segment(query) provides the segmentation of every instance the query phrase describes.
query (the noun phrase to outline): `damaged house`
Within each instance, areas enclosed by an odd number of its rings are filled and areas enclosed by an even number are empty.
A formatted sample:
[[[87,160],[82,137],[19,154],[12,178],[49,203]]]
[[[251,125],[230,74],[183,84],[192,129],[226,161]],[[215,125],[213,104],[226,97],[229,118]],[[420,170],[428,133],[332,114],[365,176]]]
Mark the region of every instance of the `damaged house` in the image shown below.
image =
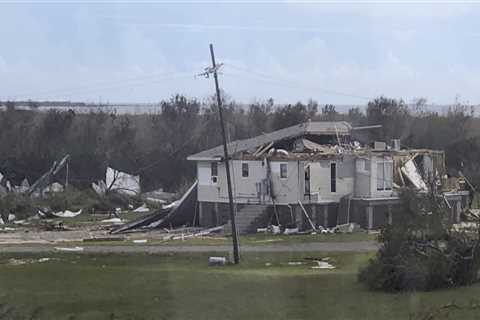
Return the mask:
[[[398,219],[391,209],[400,203],[397,190],[403,186],[411,186],[422,192],[427,191],[431,181],[435,180],[441,193],[452,213],[452,221],[456,222],[467,205],[469,192],[447,183],[443,151],[400,149],[400,140],[395,140],[389,145],[384,142],[376,142],[371,146],[363,146],[352,138],[352,133],[369,128],[353,127],[347,122],[305,122],[304,123],[252,138],[230,142],[228,148],[231,164],[232,185],[238,231],[242,233],[253,232],[258,228],[273,224],[285,226],[297,226],[306,230],[313,225],[326,228],[353,222],[367,229],[374,229]],[[198,223],[205,227],[225,224],[229,222],[227,181],[222,145],[190,156],[186,159],[196,162],[198,179]]]

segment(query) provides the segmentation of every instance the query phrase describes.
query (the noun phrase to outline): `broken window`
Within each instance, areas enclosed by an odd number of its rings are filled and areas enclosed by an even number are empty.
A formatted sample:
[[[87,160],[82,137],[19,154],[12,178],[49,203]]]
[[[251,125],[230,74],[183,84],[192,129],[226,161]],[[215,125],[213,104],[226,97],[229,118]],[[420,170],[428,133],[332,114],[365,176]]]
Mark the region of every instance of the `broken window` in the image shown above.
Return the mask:
[[[249,175],[249,168],[248,163],[242,163],[242,177],[248,177]]]
[[[282,163],[281,165],[280,163],[280,178],[287,178],[287,165],[286,163]]]
[[[393,179],[393,162],[390,160],[383,160],[381,161],[377,161],[377,190],[380,191],[390,190],[392,189]]]
[[[337,163],[333,162],[330,164],[331,178],[331,192],[336,192],[336,179],[337,173],[336,164]]]
[[[218,163],[216,162],[212,162],[211,165],[211,180],[213,183],[217,183],[218,179]]]

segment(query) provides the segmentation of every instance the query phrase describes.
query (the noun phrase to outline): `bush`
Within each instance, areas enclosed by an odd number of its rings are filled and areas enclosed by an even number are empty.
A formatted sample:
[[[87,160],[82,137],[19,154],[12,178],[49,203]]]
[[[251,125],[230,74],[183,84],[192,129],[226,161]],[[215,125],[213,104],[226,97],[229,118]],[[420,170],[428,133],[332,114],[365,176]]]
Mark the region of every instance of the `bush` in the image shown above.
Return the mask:
[[[402,218],[398,224],[388,226],[382,230],[378,240],[383,243],[375,258],[371,259],[367,267],[361,270],[358,276],[359,281],[364,283],[372,290],[394,291],[431,290],[471,284],[477,280],[477,276],[480,266],[479,235],[450,231],[449,210],[445,208],[443,200],[436,196],[433,192],[428,195],[420,195],[411,190],[404,190],[401,194],[403,205],[398,213]]]

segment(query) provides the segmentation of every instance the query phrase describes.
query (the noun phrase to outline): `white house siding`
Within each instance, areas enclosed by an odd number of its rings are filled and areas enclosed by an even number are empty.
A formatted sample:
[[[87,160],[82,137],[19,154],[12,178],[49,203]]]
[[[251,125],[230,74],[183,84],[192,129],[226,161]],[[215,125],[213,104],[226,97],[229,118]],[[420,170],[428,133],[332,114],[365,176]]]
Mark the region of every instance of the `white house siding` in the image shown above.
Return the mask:
[[[301,185],[299,177],[303,178],[303,166],[301,170],[301,175],[299,175],[299,161],[271,161],[271,170],[273,189],[274,193],[276,197],[276,203],[281,204],[293,204],[298,202],[298,200],[303,199],[303,189],[304,188],[300,189]],[[287,164],[287,178],[280,178],[280,164]]]
[[[371,193],[371,186],[372,176],[371,178],[372,170],[372,162],[370,158],[364,157],[360,157],[355,160],[355,186],[354,197],[362,198],[366,198],[370,197]]]
[[[341,197],[353,193],[354,185],[354,159],[351,157],[344,157],[344,158],[325,160],[321,160],[313,162],[308,162],[304,164],[310,166],[310,193],[313,195],[318,194],[318,202],[322,202],[339,201]],[[331,163],[336,163],[336,192],[331,191]]]

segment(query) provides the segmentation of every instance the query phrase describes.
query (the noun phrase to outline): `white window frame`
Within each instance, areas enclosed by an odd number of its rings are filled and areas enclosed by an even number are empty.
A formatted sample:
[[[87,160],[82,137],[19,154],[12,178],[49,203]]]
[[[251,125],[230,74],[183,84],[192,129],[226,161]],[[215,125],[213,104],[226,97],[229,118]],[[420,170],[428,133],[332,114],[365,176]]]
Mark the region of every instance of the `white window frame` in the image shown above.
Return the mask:
[[[249,167],[249,163],[245,162],[242,162],[241,165],[241,177],[244,179],[248,179],[249,177],[249,171],[250,173]],[[247,171],[247,175],[245,176],[242,174],[244,173],[243,169],[244,165],[246,165]]]
[[[280,179],[288,179],[288,163],[280,163],[279,166],[279,175]],[[285,177],[282,177],[282,166],[284,165],[286,169],[285,168],[285,173],[286,173]]]
[[[393,187],[393,160],[389,159],[384,159],[380,160],[377,160],[376,163],[376,190],[380,192],[388,191],[392,191]],[[388,164],[386,163],[391,164],[392,170],[391,175],[390,188],[388,188],[387,180],[385,177],[385,164]],[[382,164],[383,176],[383,180],[382,178],[383,183],[383,187],[379,189],[379,172],[378,170],[379,164]]]

